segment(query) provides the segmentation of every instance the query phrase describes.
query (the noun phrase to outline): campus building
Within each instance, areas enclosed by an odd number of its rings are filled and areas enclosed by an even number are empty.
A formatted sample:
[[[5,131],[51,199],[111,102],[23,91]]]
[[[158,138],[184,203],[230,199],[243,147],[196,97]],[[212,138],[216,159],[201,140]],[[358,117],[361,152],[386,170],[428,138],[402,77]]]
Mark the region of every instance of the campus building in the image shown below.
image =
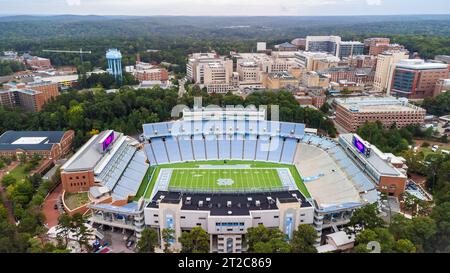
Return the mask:
[[[335,99],[333,104],[335,105],[336,113],[336,117],[335,121],[347,131],[354,132],[366,122],[371,122],[380,121],[386,129],[395,124],[398,129],[413,124],[423,124],[426,113],[426,110],[410,104],[406,98],[397,99],[393,97],[356,97],[354,98],[345,98]]]
[[[305,49],[306,51],[315,52],[324,52],[328,53],[337,57],[339,56],[341,40],[341,37],[337,36],[307,36],[306,39],[306,45]]]
[[[409,56],[407,51],[387,51],[378,55],[374,78],[374,90],[378,92],[387,93],[389,96],[388,90],[391,85],[392,75],[395,68],[395,64],[404,59],[408,59]]]
[[[307,71],[318,71],[326,69],[332,67],[338,66],[340,59],[337,57],[328,53],[320,52],[316,52],[300,51],[296,52],[294,56],[295,62],[298,66],[303,68]]]
[[[122,133],[111,130],[107,130],[91,137],[88,142],[81,147],[61,168],[61,177],[63,188],[65,192],[76,192],[89,191],[90,195],[93,199],[104,200],[126,200],[130,196],[134,196],[136,193],[142,180],[146,173],[148,167],[144,153],[138,146],[138,141]]]
[[[433,97],[435,93],[436,84],[440,79],[444,79],[448,77],[449,69],[447,64],[437,63],[428,63],[420,59],[412,59],[410,60],[401,60],[396,64],[394,69],[392,72],[392,78],[390,87],[388,92],[393,96],[400,97],[404,97],[410,99],[423,99],[427,97]]]
[[[13,82],[2,85],[6,90],[0,90],[0,106],[10,108],[19,107],[25,111],[30,112],[36,112],[40,111],[45,104],[52,99],[58,96],[59,92],[58,85],[50,81],[44,80],[39,81],[31,82],[27,84],[21,83],[13,83]]]
[[[364,53],[364,44],[360,42],[356,41],[341,41],[339,47],[339,55],[338,53],[339,58],[342,58],[352,56],[363,55]]]
[[[74,131],[70,130],[68,131],[7,131],[0,136],[0,156],[9,157],[18,157],[22,154],[26,155],[27,158],[31,158],[34,155],[38,155],[45,159],[48,159],[54,162],[67,154],[71,149],[74,137]]]

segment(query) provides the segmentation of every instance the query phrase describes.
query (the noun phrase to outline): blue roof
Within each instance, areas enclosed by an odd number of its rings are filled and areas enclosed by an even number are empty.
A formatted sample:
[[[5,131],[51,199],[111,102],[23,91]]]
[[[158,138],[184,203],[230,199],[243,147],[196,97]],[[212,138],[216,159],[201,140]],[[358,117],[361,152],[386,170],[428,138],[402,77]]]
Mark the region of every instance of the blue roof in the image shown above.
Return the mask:
[[[52,146],[60,142],[65,132],[63,131],[7,131],[0,136],[0,150],[7,150],[7,151],[19,149],[28,150],[51,150]],[[14,142],[23,137],[34,138],[44,138],[39,143],[31,144],[13,144]]]

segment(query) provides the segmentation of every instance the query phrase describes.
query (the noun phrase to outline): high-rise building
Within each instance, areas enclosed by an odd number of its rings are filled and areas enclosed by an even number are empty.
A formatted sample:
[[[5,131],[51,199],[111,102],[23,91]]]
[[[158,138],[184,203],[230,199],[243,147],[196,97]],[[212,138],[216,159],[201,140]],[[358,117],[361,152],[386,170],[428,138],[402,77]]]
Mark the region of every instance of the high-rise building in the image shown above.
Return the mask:
[[[211,63],[220,63],[226,59],[213,52],[207,53],[194,53],[188,56],[188,62],[186,66],[186,77],[196,84],[204,84],[204,70],[205,66]]]
[[[307,36],[306,39],[306,51],[325,52],[329,53],[335,56],[339,56],[339,49],[341,41],[341,37],[337,36]]]
[[[114,76],[117,81],[121,81],[122,79],[122,56],[121,52],[117,49],[110,49],[106,52],[106,56],[108,64],[108,70],[107,68],[108,73],[109,73]]]
[[[407,51],[388,51],[378,55],[377,62],[374,79],[374,90],[378,92],[388,92],[389,87],[391,82],[391,77],[393,69],[394,64],[403,59],[408,59],[408,55]]]
[[[364,53],[364,44],[360,42],[356,41],[341,41],[339,47],[339,57],[341,58],[346,57],[359,55],[363,55]]]
[[[395,66],[395,68],[392,72],[392,79],[390,87],[390,94],[397,97],[405,97],[411,99],[422,99],[426,97],[433,97],[436,85],[439,79],[447,78],[449,70],[447,64],[437,63],[428,63],[420,59],[409,59],[407,60],[400,60]]]

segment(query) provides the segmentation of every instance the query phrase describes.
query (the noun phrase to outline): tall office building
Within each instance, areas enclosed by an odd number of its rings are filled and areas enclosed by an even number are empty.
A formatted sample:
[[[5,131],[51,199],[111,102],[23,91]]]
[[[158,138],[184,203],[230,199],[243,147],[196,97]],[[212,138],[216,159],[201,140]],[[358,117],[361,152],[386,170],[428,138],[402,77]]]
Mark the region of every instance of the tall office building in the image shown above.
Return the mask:
[[[342,41],[339,46],[339,57],[341,58],[346,57],[359,55],[363,55],[364,53],[364,44],[360,42],[356,41]]]
[[[391,83],[391,75],[396,63],[403,59],[408,59],[408,51],[388,51],[378,55],[377,63],[375,71],[374,82],[374,87],[375,91],[380,92],[385,92],[389,94],[389,87]]]
[[[117,81],[121,81],[122,79],[122,56],[119,50],[117,49],[109,49],[106,53],[107,63],[108,61],[108,67],[107,71],[114,76]]]
[[[337,36],[307,36],[306,39],[306,51],[325,52],[329,53],[335,56],[339,56],[339,49],[341,41],[341,37]]]
[[[426,62],[420,59],[409,59],[407,60],[400,60],[395,66],[392,72],[392,79],[390,87],[389,85],[391,95],[398,97],[405,97],[411,99],[422,99],[428,97],[433,97],[436,85],[439,79],[443,79],[447,78],[449,70],[447,64]]]

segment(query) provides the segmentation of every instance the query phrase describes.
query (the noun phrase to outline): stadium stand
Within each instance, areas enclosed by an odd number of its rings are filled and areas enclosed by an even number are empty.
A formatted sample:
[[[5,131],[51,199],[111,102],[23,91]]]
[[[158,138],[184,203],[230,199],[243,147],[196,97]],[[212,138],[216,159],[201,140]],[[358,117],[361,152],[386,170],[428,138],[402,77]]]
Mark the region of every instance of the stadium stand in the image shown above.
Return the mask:
[[[283,163],[286,163],[291,164],[293,161],[294,156],[296,151],[297,145],[297,139],[287,138],[284,143],[283,150],[283,152],[281,156],[281,160],[279,160]]]
[[[167,137],[165,140],[165,145],[167,149],[167,155],[168,153],[169,161],[172,163],[176,162],[180,162],[182,161],[177,139],[173,137]]]
[[[218,154],[218,142],[215,136],[216,135],[210,135],[205,138],[206,156],[208,160],[217,160],[219,159]]]
[[[281,154],[283,149],[283,145],[284,143],[283,139],[277,136],[273,136],[270,141],[270,147],[269,152],[268,161],[275,162],[280,162]]]
[[[163,142],[162,138],[153,138],[152,141],[151,146],[154,152],[154,156],[155,154],[157,164],[160,164],[169,163],[169,159],[167,155],[167,153],[164,142]]]
[[[192,148],[192,143],[190,137],[180,136],[179,135],[178,140],[179,146],[181,154],[182,160],[185,161],[190,161],[194,160]]]

